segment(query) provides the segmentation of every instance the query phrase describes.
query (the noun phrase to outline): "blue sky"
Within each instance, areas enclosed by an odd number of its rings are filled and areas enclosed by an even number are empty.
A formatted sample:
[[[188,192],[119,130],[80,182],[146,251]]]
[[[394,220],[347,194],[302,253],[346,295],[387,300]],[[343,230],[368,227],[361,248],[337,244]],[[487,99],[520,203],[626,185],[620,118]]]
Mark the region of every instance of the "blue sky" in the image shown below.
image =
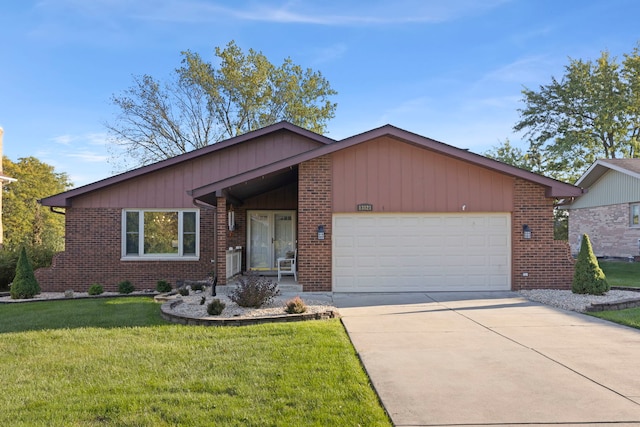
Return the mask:
[[[163,81],[179,66],[181,50],[197,51],[206,61],[214,61],[214,48],[234,40],[246,52],[250,47],[265,54],[277,66],[288,56],[295,63],[321,72],[338,92],[336,117],[329,123],[327,136],[338,140],[388,123],[480,154],[507,139],[524,147],[521,135],[512,132],[522,100],[522,87],[535,88],[550,82],[551,76],[561,77],[570,59],[596,59],[604,49],[619,58],[633,50],[640,38],[637,24],[640,8],[638,0],[492,0],[304,1],[140,0],[6,0],[0,8],[0,125],[5,129],[4,153],[12,160],[32,155],[69,175],[76,187],[113,175],[104,122],[113,121],[117,113],[109,98],[131,86],[133,75],[149,74]]]

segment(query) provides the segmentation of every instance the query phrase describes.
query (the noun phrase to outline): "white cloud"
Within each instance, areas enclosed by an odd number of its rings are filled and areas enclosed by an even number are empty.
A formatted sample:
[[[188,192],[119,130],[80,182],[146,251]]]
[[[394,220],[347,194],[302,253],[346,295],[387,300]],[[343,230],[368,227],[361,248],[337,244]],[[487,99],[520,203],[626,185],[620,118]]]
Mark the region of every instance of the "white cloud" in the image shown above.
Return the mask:
[[[84,162],[95,163],[100,163],[107,162],[109,156],[104,154],[88,151],[79,151],[81,152],[68,153],[64,155],[71,158],[78,159]]]
[[[55,143],[63,145],[70,145],[74,138],[73,136],[69,135],[62,135],[52,138],[52,139]]]
[[[135,19],[174,22],[219,22],[229,18],[250,21],[299,24],[336,25],[342,26],[414,23],[436,23],[454,20],[464,16],[474,15],[497,7],[510,0],[484,0],[480,2],[473,0],[405,0],[390,2],[381,0],[364,2],[334,1],[319,2],[287,1],[274,0],[267,2],[242,1],[234,3],[231,7],[218,2],[198,0],[163,0],[157,1],[103,0],[42,0],[37,5],[38,10],[45,13],[59,14],[65,12],[107,22],[113,15]]]

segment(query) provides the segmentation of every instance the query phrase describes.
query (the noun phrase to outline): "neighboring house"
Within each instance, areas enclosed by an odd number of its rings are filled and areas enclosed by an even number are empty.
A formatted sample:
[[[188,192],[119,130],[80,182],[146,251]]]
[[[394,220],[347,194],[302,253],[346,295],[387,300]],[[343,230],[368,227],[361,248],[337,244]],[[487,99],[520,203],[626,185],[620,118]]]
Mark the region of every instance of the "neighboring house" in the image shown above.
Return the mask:
[[[585,195],[568,203],[565,208],[569,210],[569,240],[573,254],[579,253],[582,234],[588,234],[596,257],[617,257],[626,258],[640,255],[640,159],[603,159],[595,162],[575,184],[589,191]]]
[[[41,200],[42,205],[66,209],[66,251],[56,256],[51,267],[35,272],[43,291],[82,290],[97,282],[112,290],[120,280],[130,280],[139,288],[154,288],[157,280],[203,279],[212,270],[223,285],[229,277],[228,250],[242,247],[242,271],[253,270],[272,275],[278,258],[297,249],[297,278],[304,291],[360,292],[379,291],[516,290],[526,288],[570,288],[574,263],[567,243],[553,239],[553,211],[555,199],[581,196],[580,188],[516,168],[388,125],[338,141],[283,122],[194,151]]]

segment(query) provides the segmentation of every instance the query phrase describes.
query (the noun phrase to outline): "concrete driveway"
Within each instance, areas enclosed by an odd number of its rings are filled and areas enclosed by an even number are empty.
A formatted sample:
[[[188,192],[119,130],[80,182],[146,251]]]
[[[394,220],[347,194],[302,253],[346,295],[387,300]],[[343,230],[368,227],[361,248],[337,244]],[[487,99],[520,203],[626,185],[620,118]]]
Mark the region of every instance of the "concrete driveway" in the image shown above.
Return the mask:
[[[375,294],[334,294],[333,298],[350,337],[387,411],[396,426],[515,425],[593,425],[613,423],[617,426],[640,425],[640,331],[609,323],[592,317],[531,302],[512,292],[461,293],[434,292],[429,293]]]

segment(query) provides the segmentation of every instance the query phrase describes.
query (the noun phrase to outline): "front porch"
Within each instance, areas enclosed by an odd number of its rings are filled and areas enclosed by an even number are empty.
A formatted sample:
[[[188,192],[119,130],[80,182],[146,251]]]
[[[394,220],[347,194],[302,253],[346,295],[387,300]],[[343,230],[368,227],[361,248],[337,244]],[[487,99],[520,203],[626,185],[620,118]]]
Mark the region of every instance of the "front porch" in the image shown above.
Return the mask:
[[[240,272],[253,271],[267,275],[277,275],[277,262],[279,258],[291,258],[291,253],[296,252],[297,283],[305,292],[316,291],[331,291],[331,191],[330,158],[324,157],[255,173],[247,173],[189,191],[196,205],[215,210],[215,245],[214,266],[219,285],[224,285]],[[296,282],[291,276],[285,276],[281,282],[286,285]],[[321,239],[318,234],[319,227],[326,231]],[[241,254],[237,253],[241,247]]]

